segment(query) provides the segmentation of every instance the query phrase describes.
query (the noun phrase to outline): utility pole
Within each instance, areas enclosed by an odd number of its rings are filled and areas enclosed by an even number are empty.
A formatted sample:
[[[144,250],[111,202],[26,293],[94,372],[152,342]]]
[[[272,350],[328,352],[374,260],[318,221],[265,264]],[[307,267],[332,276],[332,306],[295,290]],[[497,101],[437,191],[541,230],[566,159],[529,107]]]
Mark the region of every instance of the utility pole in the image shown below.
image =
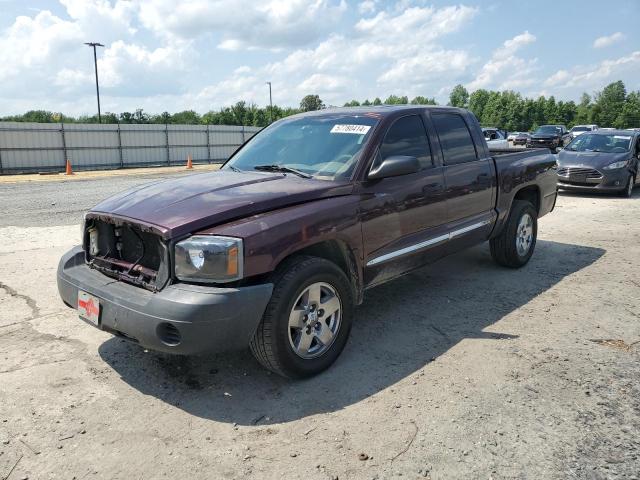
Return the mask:
[[[274,122],[273,121],[273,112],[272,93],[272,84],[270,81],[265,83],[269,86],[269,91],[270,109],[270,123]]]
[[[99,91],[99,84],[98,77],[97,60],[96,47],[104,47],[104,45],[100,43],[94,42],[85,42],[85,45],[89,46],[93,48],[94,60],[95,77],[96,85],[97,103],[98,107],[98,120],[100,124],[101,122],[100,98]]]

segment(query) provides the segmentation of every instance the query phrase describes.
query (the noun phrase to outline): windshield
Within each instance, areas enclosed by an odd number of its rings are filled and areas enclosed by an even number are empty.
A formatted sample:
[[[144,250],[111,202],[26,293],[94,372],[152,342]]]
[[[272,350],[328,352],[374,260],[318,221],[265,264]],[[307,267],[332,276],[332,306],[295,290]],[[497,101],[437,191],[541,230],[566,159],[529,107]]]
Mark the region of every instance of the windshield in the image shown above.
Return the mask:
[[[285,171],[284,167],[295,170],[316,178],[331,180],[339,178],[349,178],[354,169],[363,147],[370,136],[378,120],[370,116],[350,115],[325,115],[318,117],[307,117],[280,121],[262,131],[254,137],[235,155],[226,163],[223,169],[279,171]]]
[[[541,126],[533,133],[536,134],[545,134],[547,135],[552,134],[554,135],[560,133],[561,128],[554,126]]]
[[[590,152],[623,153],[629,151],[631,143],[631,136],[622,135],[582,134],[574,139],[566,148],[566,150],[584,152]]]
[[[580,126],[576,126],[571,129],[571,132],[584,132],[589,131],[591,130],[587,127]]]

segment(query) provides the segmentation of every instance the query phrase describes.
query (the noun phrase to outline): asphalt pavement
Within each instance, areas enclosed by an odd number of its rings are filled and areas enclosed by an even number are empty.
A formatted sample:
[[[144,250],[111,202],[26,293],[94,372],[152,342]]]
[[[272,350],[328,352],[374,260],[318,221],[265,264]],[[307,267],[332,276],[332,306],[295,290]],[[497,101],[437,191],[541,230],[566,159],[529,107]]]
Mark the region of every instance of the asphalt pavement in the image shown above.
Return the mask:
[[[0,183],[0,227],[13,226],[21,227],[32,226],[50,226],[79,224],[84,213],[105,198],[140,185],[195,173],[182,170],[175,170],[163,173],[111,176],[105,173],[103,177],[77,180],[66,180],[57,178],[53,181],[33,182]]]

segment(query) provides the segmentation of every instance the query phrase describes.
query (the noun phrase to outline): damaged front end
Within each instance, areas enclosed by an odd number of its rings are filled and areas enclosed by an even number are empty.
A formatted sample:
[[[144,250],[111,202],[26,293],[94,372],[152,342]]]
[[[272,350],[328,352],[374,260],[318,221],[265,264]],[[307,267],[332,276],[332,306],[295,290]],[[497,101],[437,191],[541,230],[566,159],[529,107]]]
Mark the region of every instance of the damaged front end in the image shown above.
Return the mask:
[[[87,215],[83,228],[83,248],[87,265],[110,277],[153,291],[157,291],[163,288],[168,282],[170,278],[170,258],[168,245],[154,228],[116,217],[96,215]]]

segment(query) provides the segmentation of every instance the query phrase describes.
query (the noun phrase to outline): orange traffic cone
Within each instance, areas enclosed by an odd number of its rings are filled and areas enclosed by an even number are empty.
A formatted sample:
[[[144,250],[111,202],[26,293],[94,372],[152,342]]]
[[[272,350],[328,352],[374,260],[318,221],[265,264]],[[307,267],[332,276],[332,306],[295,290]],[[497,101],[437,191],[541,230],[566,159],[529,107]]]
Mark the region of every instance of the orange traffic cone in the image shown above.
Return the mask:
[[[192,159],[190,153],[187,158],[187,164],[186,169],[193,169]]]
[[[66,166],[65,175],[73,175],[72,167],[70,162],[68,158],[66,161]]]

